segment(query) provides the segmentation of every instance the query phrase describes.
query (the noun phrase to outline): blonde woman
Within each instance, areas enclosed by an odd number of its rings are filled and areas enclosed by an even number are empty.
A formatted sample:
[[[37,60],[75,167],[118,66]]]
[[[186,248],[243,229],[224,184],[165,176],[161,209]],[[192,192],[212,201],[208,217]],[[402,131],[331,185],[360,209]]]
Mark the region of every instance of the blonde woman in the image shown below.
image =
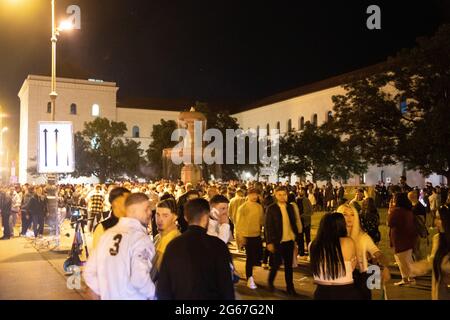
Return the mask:
[[[356,248],[357,264],[353,276],[356,285],[365,299],[370,300],[371,298],[371,292],[367,285],[367,281],[369,274],[367,273],[369,265],[368,257],[375,263],[379,264],[382,270],[382,282],[385,283],[390,280],[390,273],[388,267],[389,262],[379,248],[376,246],[371,237],[360,228],[360,221],[358,211],[351,205],[345,204],[338,207],[336,211],[344,215],[348,236],[352,238],[355,244]]]

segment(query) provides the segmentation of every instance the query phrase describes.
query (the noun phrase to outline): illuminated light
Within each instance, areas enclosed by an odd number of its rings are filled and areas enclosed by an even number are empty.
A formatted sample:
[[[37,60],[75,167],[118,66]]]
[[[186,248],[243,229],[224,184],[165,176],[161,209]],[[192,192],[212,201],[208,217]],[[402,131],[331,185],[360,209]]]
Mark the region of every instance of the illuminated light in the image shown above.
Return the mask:
[[[93,104],[92,109],[92,116],[97,117],[100,115],[100,106],[97,104]]]
[[[66,20],[62,21],[58,28],[59,32],[60,31],[72,30],[74,26],[73,25],[70,21]]]

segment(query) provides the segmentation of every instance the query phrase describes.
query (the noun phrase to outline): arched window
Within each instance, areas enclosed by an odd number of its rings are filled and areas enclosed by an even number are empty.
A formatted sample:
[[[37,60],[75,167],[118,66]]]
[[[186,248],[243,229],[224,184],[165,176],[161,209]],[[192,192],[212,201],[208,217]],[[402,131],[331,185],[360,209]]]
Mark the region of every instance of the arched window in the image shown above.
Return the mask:
[[[279,132],[281,131],[281,128],[280,130],[281,126],[279,121],[277,121],[277,123],[276,127]]]
[[[292,121],[290,118],[287,123],[287,131],[290,132],[292,131]]]
[[[304,130],[305,125],[305,121],[303,115],[301,118],[300,116],[299,123],[299,130]]]
[[[132,129],[132,137],[135,138],[139,138],[140,136],[139,128],[138,126],[134,126]]]
[[[332,111],[328,111],[327,114],[327,120],[328,122],[332,121],[333,117],[333,115]]]
[[[51,102],[48,102],[47,107],[47,113],[52,113],[52,106]]]
[[[75,115],[77,114],[77,105],[74,103],[73,102],[70,106],[70,114]]]
[[[92,116],[97,117],[100,115],[100,106],[97,104],[93,104],[92,109]]]
[[[268,123],[266,127],[267,131],[267,135],[270,135],[270,126]]]
[[[312,118],[312,123],[315,127],[316,126],[318,125],[318,118],[317,114],[314,114]]]

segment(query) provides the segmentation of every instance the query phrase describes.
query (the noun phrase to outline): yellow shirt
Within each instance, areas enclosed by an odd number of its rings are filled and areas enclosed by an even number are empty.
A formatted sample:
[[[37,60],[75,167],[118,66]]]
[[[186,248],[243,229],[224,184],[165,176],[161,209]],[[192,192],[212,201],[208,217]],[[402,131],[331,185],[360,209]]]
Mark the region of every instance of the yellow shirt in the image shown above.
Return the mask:
[[[238,208],[237,212],[236,233],[243,237],[257,237],[261,235],[261,229],[264,223],[264,216],[263,207],[259,203],[247,201]]]
[[[292,229],[287,210],[286,205],[277,204],[280,208],[282,216],[282,222],[283,226],[282,237],[281,242],[295,241],[295,235]]]
[[[163,256],[168,244],[174,239],[180,235],[181,235],[180,231],[177,229],[175,229],[171,231],[164,235],[160,234],[157,235],[154,240],[156,252],[156,266],[159,271],[160,268],[160,264],[161,266]]]

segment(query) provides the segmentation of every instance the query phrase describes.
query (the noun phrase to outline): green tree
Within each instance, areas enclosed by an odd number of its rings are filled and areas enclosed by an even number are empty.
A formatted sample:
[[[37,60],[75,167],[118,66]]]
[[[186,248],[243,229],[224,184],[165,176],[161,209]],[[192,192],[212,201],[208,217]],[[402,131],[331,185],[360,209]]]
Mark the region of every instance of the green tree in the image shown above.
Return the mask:
[[[332,179],[338,180],[342,179],[345,180],[349,179],[352,174],[359,174],[364,172],[368,169],[365,164],[355,152],[351,145],[342,141],[340,137],[332,132],[328,124],[318,127],[307,122],[304,131],[290,132],[282,136],[280,140],[280,165],[279,176],[289,177],[293,174],[300,176],[311,175],[313,181],[324,180],[328,181]]]
[[[72,176],[76,177],[93,175],[99,179],[101,183],[111,180],[115,180],[125,175],[131,178],[142,176],[140,169],[143,164],[142,153],[139,142],[124,138],[127,128],[125,122],[118,122],[110,121],[105,118],[96,118],[94,121],[85,123],[83,131],[75,134],[76,169]]]
[[[163,174],[163,164],[162,153],[164,149],[174,147],[177,143],[177,141],[171,141],[172,134],[178,127],[176,122],[172,120],[167,121],[161,118],[160,124],[153,125],[152,135],[152,141],[147,151],[147,159],[149,163],[152,170],[151,176],[154,178],[161,178]]]
[[[371,76],[352,79],[345,87],[347,94],[333,97],[336,124],[335,131],[343,134],[351,144],[355,146],[362,157],[372,164],[393,164],[399,161],[403,161],[407,169],[419,170],[424,175],[435,173],[445,176],[450,185],[450,25],[442,25],[432,38],[418,38],[416,48],[403,50],[390,59]]]

